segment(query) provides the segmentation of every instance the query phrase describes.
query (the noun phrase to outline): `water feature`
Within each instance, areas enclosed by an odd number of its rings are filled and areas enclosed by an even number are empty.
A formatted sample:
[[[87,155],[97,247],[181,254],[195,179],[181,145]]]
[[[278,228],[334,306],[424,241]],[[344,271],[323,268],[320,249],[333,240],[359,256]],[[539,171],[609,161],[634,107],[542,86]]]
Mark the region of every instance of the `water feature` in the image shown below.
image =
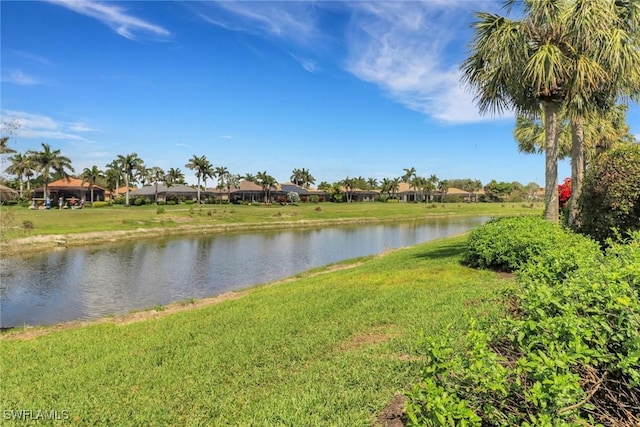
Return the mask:
[[[4,258],[0,260],[0,327],[50,324],[79,319],[91,319],[113,314],[119,314],[187,299],[211,296],[292,275],[316,267],[355,257],[376,254],[388,249],[403,247],[426,241],[461,233],[488,221],[488,217],[440,218],[420,222],[342,227],[176,237],[98,246],[63,249],[26,256]]]

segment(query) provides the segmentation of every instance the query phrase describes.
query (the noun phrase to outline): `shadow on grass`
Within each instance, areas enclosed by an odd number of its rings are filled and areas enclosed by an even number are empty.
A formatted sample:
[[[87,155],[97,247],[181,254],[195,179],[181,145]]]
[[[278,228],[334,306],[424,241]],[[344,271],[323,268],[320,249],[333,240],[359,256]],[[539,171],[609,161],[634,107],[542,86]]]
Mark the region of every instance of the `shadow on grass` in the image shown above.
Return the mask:
[[[414,255],[415,258],[420,259],[436,259],[456,257],[461,257],[465,253],[467,246],[466,242],[461,242],[459,243],[446,245],[437,248],[429,249],[424,252]]]

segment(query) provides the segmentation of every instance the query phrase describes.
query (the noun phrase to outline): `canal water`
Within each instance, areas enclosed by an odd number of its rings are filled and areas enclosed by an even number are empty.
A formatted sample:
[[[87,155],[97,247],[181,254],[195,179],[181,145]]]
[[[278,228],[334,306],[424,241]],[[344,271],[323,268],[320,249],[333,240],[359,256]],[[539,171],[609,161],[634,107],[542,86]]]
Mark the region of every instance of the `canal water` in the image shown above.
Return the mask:
[[[63,249],[26,256],[1,258],[0,263],[0,328],[28,325],[43,325],[81,319],[86,320],[143,309],[187,299],[208,297],[293,275],[312,268],[356,257],[370,255],[464,232],[488,221],[490,217],[438,218],[420,222],[326,228],[177,237],[89,247]]]

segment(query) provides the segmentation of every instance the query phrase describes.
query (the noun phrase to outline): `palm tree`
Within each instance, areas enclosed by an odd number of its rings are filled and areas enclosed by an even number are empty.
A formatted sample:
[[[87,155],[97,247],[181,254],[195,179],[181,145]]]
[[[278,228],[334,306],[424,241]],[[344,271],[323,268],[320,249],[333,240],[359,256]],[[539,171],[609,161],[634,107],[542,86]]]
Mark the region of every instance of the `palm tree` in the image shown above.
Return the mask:
[[[436,175],[432,175],[428,178],[423,178],[422,187],[423,192],[425,195],[425,200],[426,202],[430,202],[433,191],[436,189],[438,183],[438,179]]]
[[[425,179],[414,174],[410,179],[408,183],[409,183],[410,189],[411,187],[414,191],[414,197],[413,201],[416,202],[418,201],[417,196],[417,190],[422,187]]]
[[[302,174],[302,185],[306,188],[308,189],[311,185],[315,183],[315,177],[313,177],[308,169],[303,168],[301,172]]]
[[[266,171],[256,173],[256,182],[261,185],[264,192],[264,199],[265,203],[268,203],[270,190],[277,182],[274,177],[268,175]]]
[[[211,163],[207,160],[205,155],[199,156],[194,155],[185,166],[189,169],[194,170],[197,178],[197,200],[200,205],[200,191],[201,189],[200,182],[203,177],[211,167]]]
[[[178,184],[183,184],[185,179],[185,176],[183,172],[178,168],[170,168],[167,173],[166,177],[166,181],[167,185]]]
[[[256,177],[252,174],[250,173],[246,173],[243,178],[246,181],[250,182],[254,182],[256,181]]]
[[[347,203],[351,202],[353,198],[353,192],[356,188],[356,185],[357,179],[353,178],[346,177],[346,178],[339,182],[344,188],[345,192],[346,200]]]
[[[24,178],[32,176],[33,174],[32,160],[30,156],[19,153],[17,153],[10,157],[9,156],[10,165],[6,168],[5,172],[12,175],[16,176],[19,182],[19,194],[22,199],[23,195],[23,190]],[[27,185],[29,182],[27,179]]]
[[[292,174],[290,177],[290,181],[294,184],[299,185],[297,186],[302,186],[304,182],[303,173],[303,169],[299,169],[295,168],[297,169],[293,169]]]
[[[376,190],[378,187],[378,182],[376,178],[369,178],[366,180],[369,191],[370,190]]]
[[[499,112],[512,108],[518,113],[542,117],[545,128],[545,217],[557,223],[558,217],[558,199],[557,176],[559,114],[564,108],[572,125],[572,174],[581,175],[584,168],[576,165],[582,163],[584,117],[618,96],[637,94],[640,83],[640,56],[636,29],[640,23],[636,2],[620,2],[611,0],[594,2],[577,1],[559,2],[555,0],[526,0],[522,2],[523,19],[517,21],[489,13],[478,13],[471,55],[462,65],[464,80],[477,90],[480,112],[495,111]],[[504,5],[511,6],[515,1],[507,0]],[[581,177],[576,175],[577,181],[581,183]]]
[[[229,169],[223,166],[219,166],[221,167],[216,167],[213,172],[213,176],[217,178],[218,182],[218,186],[217,186],[220,190],[225,189],[225,183],[226,179],[229,174]],[[222,198],[220,198],[220,204],[222,204]]]
[[[154,186],[154,203],[157,204],[158,194],[158,184],[161,182],[166,182],[167,178],[167,175],[163,169],[157,166],[147,169],[147,173],[150,184],[151,182]]]
[[[387,178],[383,178],[383,179],[380,185],[380,189],[381,193],[386,193],[388,198],[389,197],[391,196],[391,179]]]
[[[440,180],[437,185],[437,190],[441,193],[440,202],[443,203],[444,199],[449,188],[449,181],[447,180]]]
[[[240,182],[242,178],[240,174],[235,174],[227,173],[225,179],[226,188],[227,192],[227,200],[230,201],[230,193],[231,189],[238,189],[240,186]]]
[[[145,165],[142,165],[136,170],[135,175],[136,180],[143,186],[145,186],[149,185],[151,181],[150,172]]]
[[[138,157],[136,152],[126,155],[118,155],[116,161],[118,166],[124,177],[125,189],[125,206],[130,206],[129,200],[130,188],[129,190],[130,183],[135,182],[135,172],[141,169],[144,165],[143,160]]]
[[[104,179],[105,177],[104,172],[97,167],[97,165],[94,165],[90,168],[84,168],[80,176],[83,185],[86,181],[89,185],[89,189],[91,197],[91,202],[93,205],[94,199],[94,186],[99,179]]]
[[[416,171],[415,167],[410,167],[412,168],[404,168],[405,174],[401,177],[401,181],[405,183],[410,183],[410,182],[416,175]]]
[[[27,153],[34,168],[41,173],[44,183],[44,193],[43,197],[46,199],[49,195],[48,188],[51,170],[60,174],[67,178],[69,175],[66,170],[74,172],[70,159],[66,156],[62,156],[60,150],[56,150],[52,151],[50,145],[42,143],[43,151],[28,151]]]
[[[402,178],[395,178],[393,179],[392,179],[390,184],[390,188],[392,195],[393,198],[396,198],[396,195],[399,190],[401,179]]]

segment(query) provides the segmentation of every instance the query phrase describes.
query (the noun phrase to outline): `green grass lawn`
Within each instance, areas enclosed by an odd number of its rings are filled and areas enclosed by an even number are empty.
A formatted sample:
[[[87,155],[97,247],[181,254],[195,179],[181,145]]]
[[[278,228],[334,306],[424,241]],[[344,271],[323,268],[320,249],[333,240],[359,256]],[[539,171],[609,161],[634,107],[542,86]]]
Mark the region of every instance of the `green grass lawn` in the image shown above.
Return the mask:
[[[98,323],[83,327],[59,330],[32,339],[0,338],[0,409],[4,411],[28,410],[67,411],[71,425],[210,425],[369,426],[392,398],[418,381],[423,364],[420,336],[462,335],[470,319],[498,313],[500,306],[490,299],[494,291],[511,285],[511,281],[491,272],[471,270],[459,264],[465,245],[465,236],[432,242],[378,256],[353,260],[340,264],[353,268],[316,270],[299,275],[293,280],[253,288],[245,297],[134,323]],[[38,215],[72,215],[84,212],[37,212]],[[11,420],[3,419],[3,425],[13,425]],[[456,207],[438,208],[444,212]],[[262,211],[277,212],[277,208]]]
[[[94,231],[133,230],[141,228],[176,228],[182,226],[212,226],[226,224],[233,224],[245,226],[286,222],[295,224],[304,221],[358,221],[363,222],[386,221],[408,221],[421,219],[432,216],[487,215],[515,215],[542,211],[542,205],[537,205],[533,208],[521,203],[508,203],[504,204],[492,203],[429,203],[323,203],[317,204],[306,203],[296,206],[267,205],[263,206],[228,205],[187,205],[163,206],[161,214],[156,206],[134,206],[127,208],[121,205],[101,208],[87,208],[80,210],[64,210],[34,211],[20,206],[0,207],[0,231],[4,240],[35,235],[80,233]]]

